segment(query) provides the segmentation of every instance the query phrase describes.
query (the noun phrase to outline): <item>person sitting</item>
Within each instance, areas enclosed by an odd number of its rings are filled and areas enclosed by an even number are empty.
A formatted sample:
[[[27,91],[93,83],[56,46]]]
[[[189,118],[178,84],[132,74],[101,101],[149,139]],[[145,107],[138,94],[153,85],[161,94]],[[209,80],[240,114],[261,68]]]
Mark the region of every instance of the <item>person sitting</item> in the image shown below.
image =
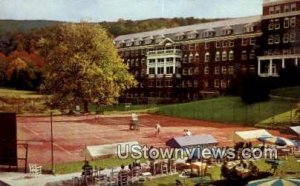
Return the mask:
[[[117,185],[123,185],[127,183],[128,177],[128,172],[129,171],[125,170],[125,167],[122,163],[121,168],[121,169],[119,173],[118,172],[118,176],[119,184]]]
[[[257,166],[251,161],[249,163],[248,169],[249,168],[251,175],[256,176],[257,176],[257,174],[259,171]]]
[[[243,168],[247,168],[247,165],[242,159],[239,164],[240,167]]]
[[[89,163],[89,161],[85,161],[83,166],[82,167],[82,175],[83,175],[87,176],[92,174],[93,167],[92,169],[92,167]]]
[[[227,179],[229,176],[229,168],[227,167],[227,163],[225,160],[221,167],[221,176]]]

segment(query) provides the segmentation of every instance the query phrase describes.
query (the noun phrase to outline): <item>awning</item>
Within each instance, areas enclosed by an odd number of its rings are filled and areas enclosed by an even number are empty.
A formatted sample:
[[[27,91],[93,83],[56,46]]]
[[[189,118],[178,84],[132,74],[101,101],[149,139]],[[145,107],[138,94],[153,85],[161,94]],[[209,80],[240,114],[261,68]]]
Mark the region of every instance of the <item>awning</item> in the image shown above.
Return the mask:
[[[297,127],[290,127],[290,128],[296,135],[300,136],[300,126],[295,126]]]
[[[125,153],[125,149],[129,151],[127,152],[130,153],[131,152],[131,148],[133,145],[137,145],[140,144],[136,141],[130,141],[132,142],[119,143],[113,144],[109,144],[93,146],[86,146],[86,148],[82,151],[81,155],[87,159],[94,159],[99,158],[105,156],[111,155],[115,155],[117,154],[118,146],[120,147],[120,151],[121,153]],[[127,148],[129,149],[126,149]]]
[[[166,142],[166,145],[173,148],[194,147],[192,146],[210,146],[217,145],[218,143],[218,142],[213,136],[209,135],[194,135],[196,136],[191,136],[175,137],[171,139]]]
[[[236,142],[241,141],[246,141],[250,142],[251,141],[255,141],[259,138],[268,137],[273,137],[269,132],[263,129],[259,130],[257,130],[245,131],[235,132],[234,137],[234,139]]]

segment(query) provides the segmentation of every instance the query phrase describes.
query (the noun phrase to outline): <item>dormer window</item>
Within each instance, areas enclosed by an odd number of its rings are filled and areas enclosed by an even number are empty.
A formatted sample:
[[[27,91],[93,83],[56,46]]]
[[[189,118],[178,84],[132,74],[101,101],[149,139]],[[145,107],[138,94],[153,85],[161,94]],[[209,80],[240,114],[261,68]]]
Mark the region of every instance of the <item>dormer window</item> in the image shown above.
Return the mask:
[[[274,14],[274,7],[269,7],[269,14]]]
[[[127,40],[126,43],[127,48],[128,47],[132,46],[133,43],[132,40]]]
[[[254,26],[251,22],[250,24],[247,24],[244,28],[244,32],[247,33],[254,32]]]
[[[297,10],[297,6],[296,3],[292,3],[294,4],[291,4],[291,11],[296,11]]]
[[[231,35],[233,33],[233,29],[229,26],[222,29],[222,35]]]
[[[137,46],[141,45],[142,43],[141,39],[137,39],[134,41],[134,45]]]
[[[213,29],[209,29],[203,32],[203,37],[208,38],[206,37],[211,37],[215,36],[215,30]]]
[[[161,42],[161,40],[162,42],[165,37],[164,35],[159,35],[155,37],[155,43],[157,44]]]
[[[153,39],[152,37],[148,37],[144,39],[144,43],[147,45],[152,43]]]
[[[175,39],[175,40],[179,41],[184,39],[184,33],[178,33],[174,35]]]
[[[196,31],[192,31],[188,33],[187,34],[187,38],[189,39],[193,39],[197,38],[197,32]]]
[[[290,5],[288,4],[287,3],[284,7],[284,12],[289,12],[290,10]]]
[[[275,13],[281,13],[281,7],[280,6],[276,6],[275,9]]]
[[[116,41],[116,44],[115,44],[118,48],[123,46],[124,41]]]

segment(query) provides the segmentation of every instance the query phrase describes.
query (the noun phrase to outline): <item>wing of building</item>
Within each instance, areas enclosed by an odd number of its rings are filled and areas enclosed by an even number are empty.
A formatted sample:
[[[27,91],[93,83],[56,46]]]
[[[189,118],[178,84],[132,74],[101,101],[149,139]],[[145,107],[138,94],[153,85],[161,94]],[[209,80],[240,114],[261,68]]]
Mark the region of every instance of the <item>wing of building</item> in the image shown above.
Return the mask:
[[[277,76],[280,69],[284,68],[288,65],[295,65],[299,68],[300,48],[299,44],[300,32],[300,0],[264,0],[263,5],[263,15],[237,18],[220,21],[145,32],[120,36],[114,39],[115,44],[118,49],[120,55],[129,67],[131,73],[133,73],[139,83],[137,87],[126,92],[122,97],[122,101],[139,102],[174,102],[186,100],[196,100],[211,96],[222,94],[230,85],[233,79],[241,76],[244,74],[254,73],[264,77]]]

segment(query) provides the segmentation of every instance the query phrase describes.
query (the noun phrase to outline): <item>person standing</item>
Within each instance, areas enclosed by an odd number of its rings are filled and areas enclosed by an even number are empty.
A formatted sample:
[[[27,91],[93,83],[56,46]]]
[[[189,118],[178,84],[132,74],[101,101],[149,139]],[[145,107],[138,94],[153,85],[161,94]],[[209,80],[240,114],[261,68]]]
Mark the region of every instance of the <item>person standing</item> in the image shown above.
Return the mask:
[[[155,132],[156,130],[155,135],[156,136],[158,136],[159,135],[161,131],[161,127],[159,122],[157,122],[155,126]]]

